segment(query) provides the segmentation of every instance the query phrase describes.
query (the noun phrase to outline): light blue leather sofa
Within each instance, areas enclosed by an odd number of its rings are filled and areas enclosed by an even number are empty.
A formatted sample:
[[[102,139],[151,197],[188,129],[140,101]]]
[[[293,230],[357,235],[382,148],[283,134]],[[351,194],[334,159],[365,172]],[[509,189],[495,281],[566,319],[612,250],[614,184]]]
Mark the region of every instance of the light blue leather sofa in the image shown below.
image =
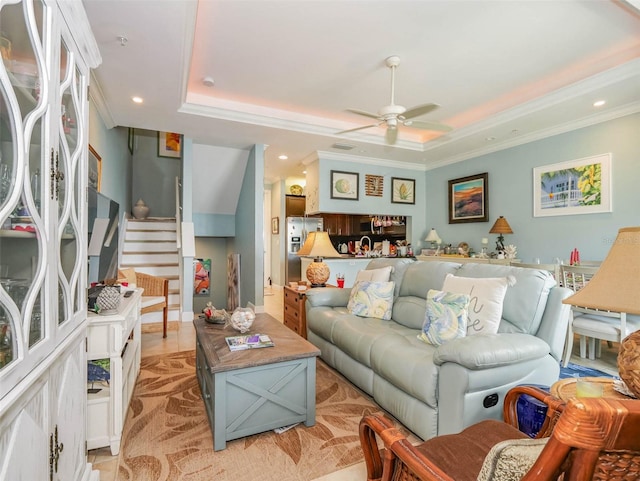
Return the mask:
[[[377,403],[421,438],[426,439],[443,434],[455,433],[485,418],[501,419],[504,394],[514,386],[524,384],[550,385],[557,381],[569,316],[569,306],[562,304],[562,300],[572,294],[571,290],[559,287],[548,271],[488,264],[414,261],[409,259],[374,259],[366,269],[394,265],[390,280],[395,282],[395,296],[391,321],[351,316],[346,309],[351,289],[314,289],[307,292],[306,311],[308,340],[321,349],[322,359],[375,399]],[[462,337],[436,347],[418,340],[425,314],[427,290],[441,289],[447,273],[465,277],[496,277],[515,276],[517,283],[507,289],[498,334]]]

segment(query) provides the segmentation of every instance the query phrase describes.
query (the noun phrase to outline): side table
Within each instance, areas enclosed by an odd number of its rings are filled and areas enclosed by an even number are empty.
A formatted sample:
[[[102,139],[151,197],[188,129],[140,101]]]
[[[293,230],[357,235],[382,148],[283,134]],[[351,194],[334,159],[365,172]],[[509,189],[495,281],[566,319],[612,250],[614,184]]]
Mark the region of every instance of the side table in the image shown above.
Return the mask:
[[[571,398],[576,397],[576,382],[577,378],[566,378],[558,381],[551,386],[550,393],[557,398],[563,401],[567,401]],[[603,384],[603,397],[610,398],[625,400],[633,399],[619,392],[614,389],[614,379],[605,377],[583,377],[584,380],[594,383]]]
[[[302,337],[306,339],[307,335],[306,324],[305,300],[306,300],[305,291],[299,291],[288,286],[284,286],[283,307],[284,311],[283,320],[284,325],[295,332]]]

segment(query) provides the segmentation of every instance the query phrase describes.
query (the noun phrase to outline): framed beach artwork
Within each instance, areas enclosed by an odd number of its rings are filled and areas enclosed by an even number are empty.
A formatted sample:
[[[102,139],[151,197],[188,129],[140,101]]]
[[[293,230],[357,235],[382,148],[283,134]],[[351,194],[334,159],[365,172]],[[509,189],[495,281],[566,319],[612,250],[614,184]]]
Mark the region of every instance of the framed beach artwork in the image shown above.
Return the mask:
[[[97,192],[100,192],[101,184],[102,158],[91,145],[89,145],[88,166],[88,186],[95,188]]]
[[[330,173],[331,177],[331,198],[335,199],[358,200],[359,196],[359,173],[336,171],[332,170]]]
[[[477,222],[485,222],[489,221],[488,173],[482,173],[475,175],[449,180],[448,185],[449,224]]]
[[[396,178],[392,176],[391,183],[391,203],[415,204],[415,179]]]
[[[181,156],[181,145],[182,137],[180,134],[171,132],[158,132],[158,140],[157,153],[158,157],[174,158],[179,159]]]
[[[607,153],[590,157],[537,167],[533,169],[533,216],[538,217],[612,212],[611,177],[611,154]]]

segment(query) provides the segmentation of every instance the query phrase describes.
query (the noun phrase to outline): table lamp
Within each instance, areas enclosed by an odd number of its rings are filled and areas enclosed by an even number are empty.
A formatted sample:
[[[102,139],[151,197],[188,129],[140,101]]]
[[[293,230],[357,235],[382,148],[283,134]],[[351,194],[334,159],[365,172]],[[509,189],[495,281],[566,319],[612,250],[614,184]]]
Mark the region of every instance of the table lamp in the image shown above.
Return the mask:
[[[425,241],[431,242],[431,248],[435,250],[437,242],[441,239],[440,238],[435,229],[436,228],[432,228],[425,239]]]
[[[307,279],[312,283],[312,287],[324,287],[330,276],[330,270],[327,264],[323,262],[323,258],[337,258],[342,257],[334,248],[327,232],[323,231],[310,232],[302,247],[297,253],[298,256],[304,256],[315,257],[314,261],[307,266],[306,275]]]
[[[588,283],[573,295],[563,300],[562,302],[576,307],[588,314],[605,314],[610,317],[613,325],[620,328],[621,343],[617,361],[620,377],[636,396],[640,398],[640,331],[636,331],[626,336],[626,328],[627,314],[640,315],[640,245],[640,227],[619,228],[618,235],[604,261]],[[619,324],[613,324],[615,318],[619,318]]]
[[[503,234],[513,234],[512,230],[506,219],[501,215],[496,221],[490,230],[489,233],[499,234],[496,244],[496,251],[504,251],[504,238]]]

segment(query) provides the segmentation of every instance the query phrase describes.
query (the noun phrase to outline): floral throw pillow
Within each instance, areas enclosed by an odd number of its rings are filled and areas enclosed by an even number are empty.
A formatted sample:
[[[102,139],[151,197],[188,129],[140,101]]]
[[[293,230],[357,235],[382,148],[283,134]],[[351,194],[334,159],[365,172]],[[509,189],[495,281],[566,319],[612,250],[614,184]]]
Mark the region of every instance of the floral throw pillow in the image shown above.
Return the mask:
[[[468,310],[470,299],[469,295],[436,290],[430,289],[427,294],[425,320],[423,326],[422,331],[418,336],[419,339],[429,344],[436,345],[441,345],[449,341],[466,335]]]
[[[394,281],[382,282],[361,281],[356,283],[352,289],[347,307],[349,313],[357,316],[377,318],[390,321],[392,312],[394,288]]]

